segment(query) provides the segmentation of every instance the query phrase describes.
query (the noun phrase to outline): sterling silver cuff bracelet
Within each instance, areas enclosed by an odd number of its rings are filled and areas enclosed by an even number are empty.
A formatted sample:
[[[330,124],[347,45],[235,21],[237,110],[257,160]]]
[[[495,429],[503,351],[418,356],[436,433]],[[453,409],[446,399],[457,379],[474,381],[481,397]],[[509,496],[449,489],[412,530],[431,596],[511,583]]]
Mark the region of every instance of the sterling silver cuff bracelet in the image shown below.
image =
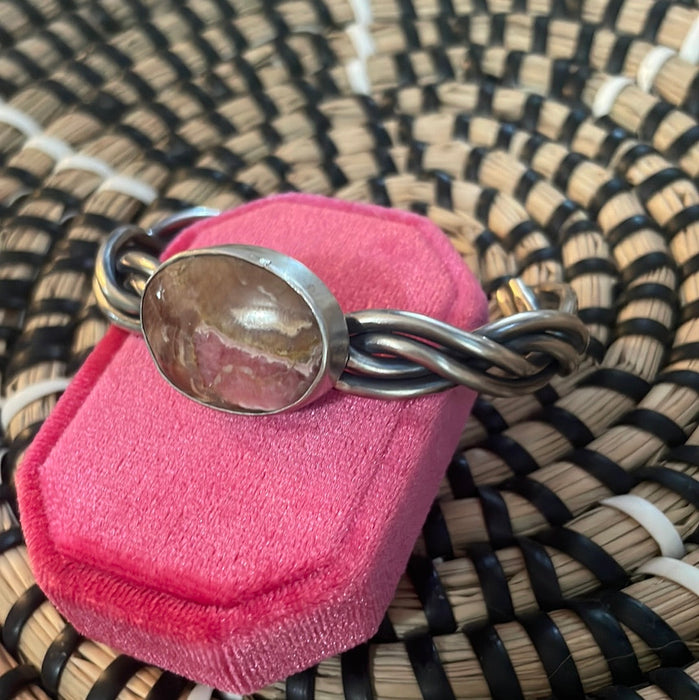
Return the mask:
[[[329,289],[313,272],[291,257],[269,249],[240,244],[187,251],[160,263],[157,257],[166,241],[189,224],[219,214],[214,210],[193,207],[168,218],[146,231],[132,224],[117,228],[100,248],[96,263],[93,287],[99,305],[110,321],[130,331],[142,333],[160,373],[173,387],[190,398],[215,409],[246,415],[272,414],[305,406],[332,388],[364,396],[387,399],[406,399],[438,392],[460,384],[496,396],[528,393],[545,385],[554,374],[574,372],[584,357],[590,335],[576,314],[576,296],[566,284],[546,285],[533,290],[515,277],[495,293],[504,317],[468,332],[429,317],[405,311],[380,309],[344,314]]]

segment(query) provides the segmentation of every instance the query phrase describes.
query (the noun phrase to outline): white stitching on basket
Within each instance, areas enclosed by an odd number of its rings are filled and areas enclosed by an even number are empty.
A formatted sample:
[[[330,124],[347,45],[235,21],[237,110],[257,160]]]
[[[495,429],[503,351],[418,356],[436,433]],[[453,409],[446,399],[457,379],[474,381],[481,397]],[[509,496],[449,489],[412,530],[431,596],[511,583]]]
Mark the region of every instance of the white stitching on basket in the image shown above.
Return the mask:
[[[351,0],[350,4],[356,21],[345,29],[353,45],[358,57],[347,62],[345,66],[347,77],[353,92],[361,94],[369,94],[371,90],[371,84],[367,69],[367,58],[375,54],[375,45],[368,28],[372,22],[372,12],[370,3],[366,0]]]
[[[680,536],[672,523],[663,512],[647,500],[632,494],[623,494],[600,501],[600,505],[611,507],[622,512],[636,521],[655,541],[664,557],[681,558],[685,553],[685,548]]]
[[[699,64],[699,18],[696,18],[691,27],[685,36],[679,54],[680,58],[694,65]]]
[[[77,153],[73,153],[60,160],[55,166],[54,171],[59,172],[67,170],[78,170],[95,174],[104,179],[110,177],[114,172],[112,168],[103,160],[88,155]]]
[[[355,18],[355,22],[362,25],[367,26],[371,24],[373,20],[371,4],[368,0],[350,0],[350,4]]]
[[[639,64],[636,76],[637,84],[646,92],[650,92],[653,87],[654,82],[658,74],[666,62],[677,55],[675,51],[669,47],[657,46],[650,50]]]
[[[72,379],[65,377],[57,377],[55,378],[41,381],[28,385],[5,399],[2,405],[0,414],[3,431],[6,431],[14,417],[27,406],[33,402],[56,393],[60,393],[66,390]]]
[[[685,588],[695,595],[699,597],[699,569],[684,561],[666,557],[657,557],[646,562],[637,569],[637,573],[642,573],[657,576],[673,582]]]
[[[69,145],[62,140],[42,132],[31,137],[24,145],[25,148],[37,150],[51,158],[54,161],[58,161],[69,156],[73,152]]]
[[[608,115],[618,97],[625,88],[635,83],[630,79],[623,76],[611,76],[604,82],[595,95],[592,107],[593,115],[598,118]]]
[[[20,110],[6,103],[0,101],[0,122],[13,127],[24,134],[25,136],[30,137],[38,135],[42,130],[39,124],[31,117]]]
[[[144,182],[132,177],[118,174],[115,174],[108,177],[98,188],[97,192],[110,191],[117,192],[128,196],[141,202],[146,205],[150,205],[157,197],[157,191],[151,186]]]
[[[100,187],[100,191],[114,191],[136,199],[147,205],[151,204],[157,196],[157,191],[149,184],[131,176],[117,174],[107,162],[94,156],[75,152],[67,142],[43,132],[40,126],[32,117],[0,100],[0,122],[15,128],[29,138],[23,146],[40,151],[55,161],[54,172],[74,169],[90,172],[105,180]]]

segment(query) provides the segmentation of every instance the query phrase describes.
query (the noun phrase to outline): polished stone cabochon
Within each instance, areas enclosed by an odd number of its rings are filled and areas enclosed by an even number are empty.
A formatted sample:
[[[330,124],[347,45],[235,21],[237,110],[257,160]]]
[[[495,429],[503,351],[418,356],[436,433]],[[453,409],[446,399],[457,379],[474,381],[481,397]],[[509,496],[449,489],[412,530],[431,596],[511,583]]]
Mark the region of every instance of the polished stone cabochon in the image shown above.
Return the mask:
[[[282,279],[268,269],[232,255],[212,251],[179,257],[160,268],[147,284],[142,303],[142,328],[153,356],[161,372],[178,390],[200,402],[225,410],[251,412],[273,412],[292,405],[301,399],[313,384],[322,367],[323,341],[318,322],[305,300]]]

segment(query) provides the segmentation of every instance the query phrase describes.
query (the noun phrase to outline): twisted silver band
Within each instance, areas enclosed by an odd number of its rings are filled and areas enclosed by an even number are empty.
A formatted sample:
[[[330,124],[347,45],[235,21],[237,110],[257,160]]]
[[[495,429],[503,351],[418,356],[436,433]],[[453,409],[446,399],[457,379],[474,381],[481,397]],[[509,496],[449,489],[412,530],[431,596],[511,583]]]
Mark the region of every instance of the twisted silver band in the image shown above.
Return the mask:
[[[516,278],[498,290],[496,297],[500,308],[510,315],[467,332],[431,318],[406,311],[382,309],[362,311],[344,315],[350,344],[345,366],[334,385],[339,390],[369,397],[403,399],[434,393],[462,384],[483,393],[501,396],[531,392],[547,384],[556,373],[566,374],[575,370],[584,358],[589,338],[587,329],[577,316],[575,295],[567,285],[549,285],[533,290]],[[160,269],[158,255],[169,238],[192,223],[217,215],[216,211],[200,207],[183,211],[162,221],[147,231],[130,224],[116,229],[100,248],[96,263],[93,287],[98,304],[112,322],[132,332],[141,332],[140,304],[147,281]]]

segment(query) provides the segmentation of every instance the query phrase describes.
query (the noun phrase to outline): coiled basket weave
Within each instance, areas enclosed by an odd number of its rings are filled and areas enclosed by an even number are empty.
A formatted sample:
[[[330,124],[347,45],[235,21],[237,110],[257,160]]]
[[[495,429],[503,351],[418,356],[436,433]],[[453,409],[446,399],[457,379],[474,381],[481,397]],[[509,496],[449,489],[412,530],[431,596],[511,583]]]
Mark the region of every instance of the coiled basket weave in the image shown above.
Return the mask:
[[[108,327],[90,292],[96,247],[116,225],[132,220],[147,226],[186,206],[205,205],[225,209],[274,192],[293,189],[414,210],[437,222],[490,292],[512,274],[529,283],[566,279],[577,293],[581,316],[594,338],[581,371],[527,397],[478,401],[383,625],[371,642],[257,693],[254,698],[385,700],[646,698],[699,699],[699,485],[699,194],[699,8],[693,0],[103,0],[0,0],[0,341],[4,439],[0,515],[0,699],[175,700],[229,697],[138,662],[77,634],[44,598],[32,579],[16,514],[12,473],[67,382]]]

